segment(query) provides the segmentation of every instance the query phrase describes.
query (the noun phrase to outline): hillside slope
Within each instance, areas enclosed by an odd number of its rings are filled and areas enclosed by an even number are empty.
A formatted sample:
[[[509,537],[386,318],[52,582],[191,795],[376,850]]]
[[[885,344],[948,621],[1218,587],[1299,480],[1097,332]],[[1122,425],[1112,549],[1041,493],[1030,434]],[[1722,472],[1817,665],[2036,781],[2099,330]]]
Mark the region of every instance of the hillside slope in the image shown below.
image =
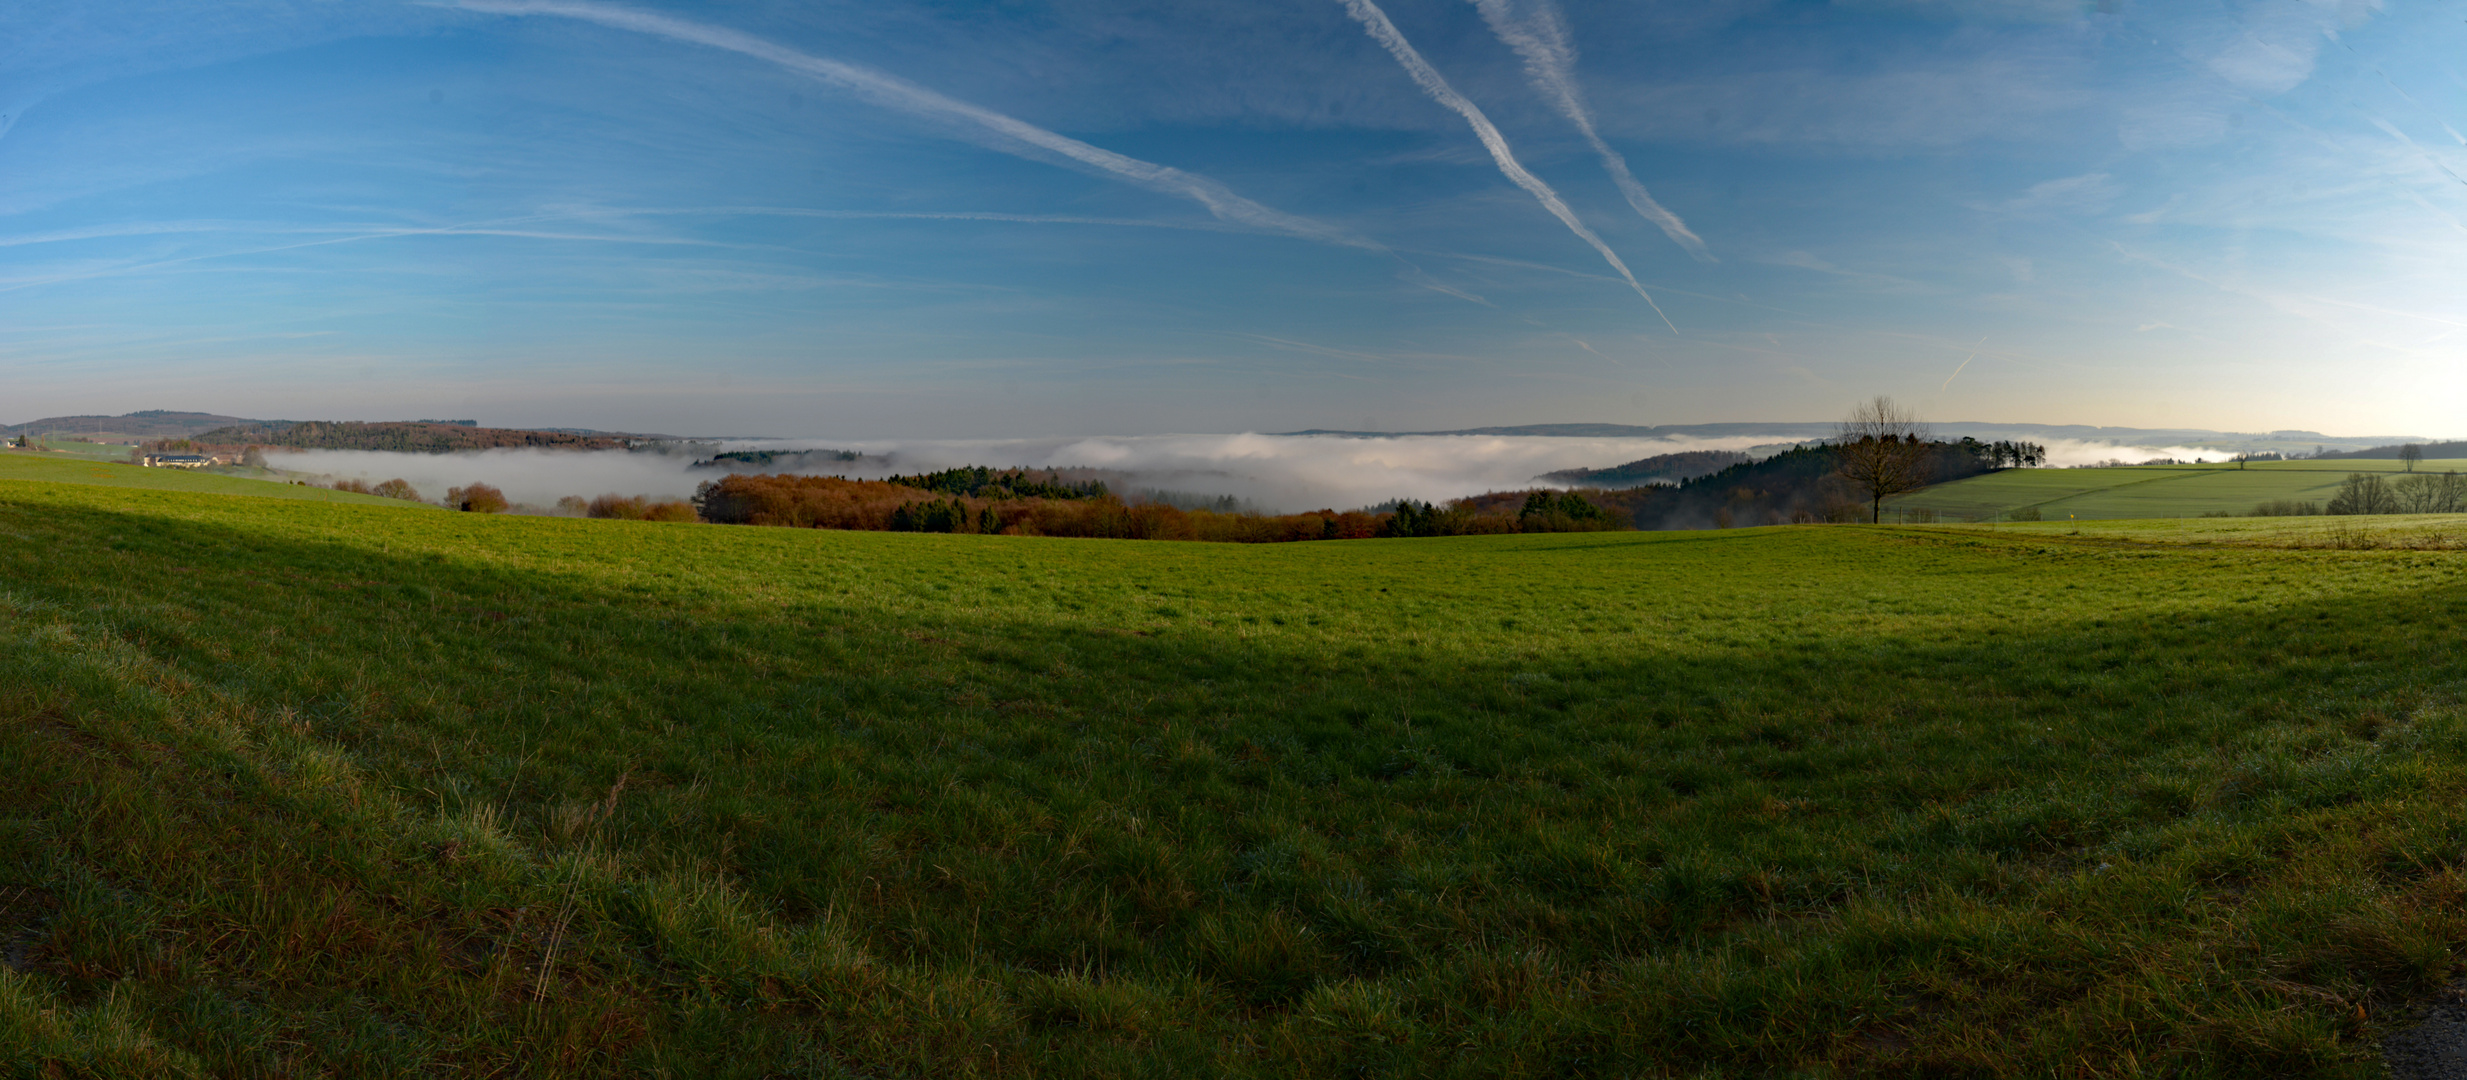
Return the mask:
[[[1248,545],[1103,542],[508,518],[90,486],[0,483],[0,856],[0,1056],[33,1070],[131,1075],[1599,1076],[1673,1073],[2377,1075],[2373,1038],[2459,971],[2467,805],[2467,554],[2164,547],[2035,527],[1980,531],[1845,527]]]
[[[216,414],[165,410],[146,410],[118,416],[84,415],[50,417],[13,425],[0,426],[0,432],[9,435],[70,435],[108,440],[185,437],[231,424],[256,424],[265,422]]]
[[[350,503],[397,508],[419,504],[307,485],[176,469],[146,468],[115,461],[100,461],[76,456],[0,451],[0,480],[138,489],[199,494],[242,495],[269,498]]]
[[[2198,516],[2204,513],[2248,514],[2260,503],[2276,500],[2326,502],[2346,476],[2360,472],[2398,473],[2401,467],[2395,460],[2354,459],[2333,461],[2252,462],[2245,465],[2161,465],[2087,469],[2030,469],[2008,470],[1937,485],[1887,502],[1888,512],[1932,511],[1940,520],[1986,520],[2010,516],[2015,510],[2034,509],[2044,518],[2115,519]],[[2429,461],[2418,468],[2429,473],[2450,465]]]

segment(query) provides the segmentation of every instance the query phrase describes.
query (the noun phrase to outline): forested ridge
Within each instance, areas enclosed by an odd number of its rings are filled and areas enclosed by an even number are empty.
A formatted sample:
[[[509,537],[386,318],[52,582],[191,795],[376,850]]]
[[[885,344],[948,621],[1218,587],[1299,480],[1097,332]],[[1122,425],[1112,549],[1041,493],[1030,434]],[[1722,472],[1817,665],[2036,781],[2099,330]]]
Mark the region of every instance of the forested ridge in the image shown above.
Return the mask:
[[[1795,447],[1759,461],[1740,463],[1653,493],[1635,513],[1635,527],[1648,530],[1723,528],[1792,523],[1864,521],[1869,513],[1864,500],[1840,475],[1841,458],[1832,445],[1816,444]],[[1982,443],[1966,438],[1957,442],[1927,442],[1923,468],[1928,484],[1943,483],[1994,470],[2042,461],[2045,451],[2030,444]]]
[[[1066,479],[1057,471],[1038,472],[1019,468],[997,469],[980,466],[966,466],[922,474],[889,476],[884,482],[902,485],[940,494],[1000,500],[1030,498],[1066,500],[1101,499],[1110,492],[1102,480],[1072,481]]]
[[[271,421],[225,426],[188,438],[187,442],[198,447],[237,448],[248,446],[433,453],[505,448],[618,449],[628,445],[626,438],[535,430],[487,428],[442,421],[366,422],[352,421]]]
[[[1613,484],[1636,485],[1654,481],[1680,482],[1755,460],[1747,453],[1725,450],[1697,450],[1656,455],[1606,468],[1587,468],[1565,469],[1543,474],[1539,479],[1576,484],[1608,486]]]

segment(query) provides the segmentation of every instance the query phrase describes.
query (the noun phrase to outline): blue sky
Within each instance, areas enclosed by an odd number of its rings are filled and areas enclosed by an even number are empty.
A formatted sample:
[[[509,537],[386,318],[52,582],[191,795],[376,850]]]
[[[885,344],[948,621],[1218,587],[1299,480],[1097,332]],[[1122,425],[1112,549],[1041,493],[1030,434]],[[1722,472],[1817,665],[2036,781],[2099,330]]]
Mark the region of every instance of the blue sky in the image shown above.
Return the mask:
[[[2363,2],[1579,2],[1412,0],[628,5],[476,0],[459,4],[22,4],[0,14],[0,419],[166,407],[286,417],[478,417],[483,423],[847,438],[1827,419],[1868,394],[1893,393],[1937,419],[2467,435],[2467,7]]]

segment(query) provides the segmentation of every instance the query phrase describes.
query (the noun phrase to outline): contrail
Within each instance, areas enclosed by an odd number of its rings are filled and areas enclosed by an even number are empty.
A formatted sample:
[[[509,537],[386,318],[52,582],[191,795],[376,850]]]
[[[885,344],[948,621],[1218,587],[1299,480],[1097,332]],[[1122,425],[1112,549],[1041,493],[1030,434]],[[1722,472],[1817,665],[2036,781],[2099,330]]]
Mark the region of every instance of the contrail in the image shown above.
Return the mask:
[[[1613,250],[1582,223],[1553,189],[1518,163],[1500,132],[1474,104],[1454,90],[1408,41],[1372,0],[1342,0],[1349,14],[1402,65],[1417,84],[1437,102],[1463,116],[1505,176],[1532,195],[1573,233],[1593,247],[1677,334],[1676,327]]]
[[[741,32],[609,5],[568,0],[463,0],[444,5],[481,13],[517,16],[539,15],[569,18],[729,51],[767,61],[853,93],[880,106],[940,120],[958,121],[994,136],[1002,143],[1029,146],[1148,188],[1195,200],[1220,221],[1386,254],[1385,246],[1326,224],[1276,210],[1243,197],[1214,179],[1115,153],[996,112],[948,97],[879,71],[799,52]]]
[[[1472,0],[1495,34],[1523,59],[1530,82],[1576,126],[1599,157],[1632,208],[1700,261],[1714,262],[1703,241],[1675,214],[1659,204],[1632,174],[1624,158],[1602,139],[1573,76],[1575,51],[1559,8],[1550,0],[1528,0],[1529,9],[1521,19],[1513,9],[1514,0]]]
[[[1609,363],[1616,367],[1625,369],[1626,365],[1609,357],[1602,353],[1589,343],[1581,339],[1570,337],[1571,341],[1585,351]]]
[[[1983,334],[1982,338],[1975,344],[1972,351],[1940,387],[1940,393],[1949,387],[1951,381],[1964,371],[1968,363],[1972,360],[1983,345],[1987,335]]]

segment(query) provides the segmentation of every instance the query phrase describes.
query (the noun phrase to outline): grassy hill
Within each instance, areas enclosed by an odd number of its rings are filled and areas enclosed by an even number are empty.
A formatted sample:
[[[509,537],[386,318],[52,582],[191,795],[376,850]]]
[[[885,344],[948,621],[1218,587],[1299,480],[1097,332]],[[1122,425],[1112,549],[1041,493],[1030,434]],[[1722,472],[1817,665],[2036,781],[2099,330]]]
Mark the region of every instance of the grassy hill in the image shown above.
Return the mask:
[[[2438,521],[2375,520],[2396,548],[2328,551],[2265,521],[2190,540],[2179,523],[1543,535],[1251,546],[816,531],[423,513],[353,504],[0,479],[0,1056],[41,1075],[1523,1076],[1945,1074],[2379,1075],[2373,1040],[2458,972],[2467,923],[2466,559]]]
[[[139,467],[125,463],[126,448],[122,447],[116,458],[104,458],[94,453],[62,452],[0,451],[0,482],[23,481],[207,494],[240,495],[285,499],[351,503],[400,508],[412,505],[402,501],[311,486],[204,471]]]
[[[81,436],[106,441],[187,436],[228,424],[260,422],[217,414],[163,410],[147,410],[118,416],[84,415],[50,417],[13,425],[0,426],[0,432],[10,436],[31,434],[37,436],[58,435]]]
[[[1887,513],[1928,509],[1945,521],[1998,519],[2024,508],[2036,508],[2044,519],[2114,519],[2198,516],[2208,511],[2247,515],[2261,502],[2284,499],[2326,503],[2341,481],[2354,472],[2399,472],[2396,460],[2357,459],[2332,461],[2251,462],[2240,468],[2233,464],[2169,466],[2161,465],[2087,469],[2012,469],[1938,485],[1886,502]],[[2417,465],[2420,471],[2437,472],[2451,464],[2430,461]]]

